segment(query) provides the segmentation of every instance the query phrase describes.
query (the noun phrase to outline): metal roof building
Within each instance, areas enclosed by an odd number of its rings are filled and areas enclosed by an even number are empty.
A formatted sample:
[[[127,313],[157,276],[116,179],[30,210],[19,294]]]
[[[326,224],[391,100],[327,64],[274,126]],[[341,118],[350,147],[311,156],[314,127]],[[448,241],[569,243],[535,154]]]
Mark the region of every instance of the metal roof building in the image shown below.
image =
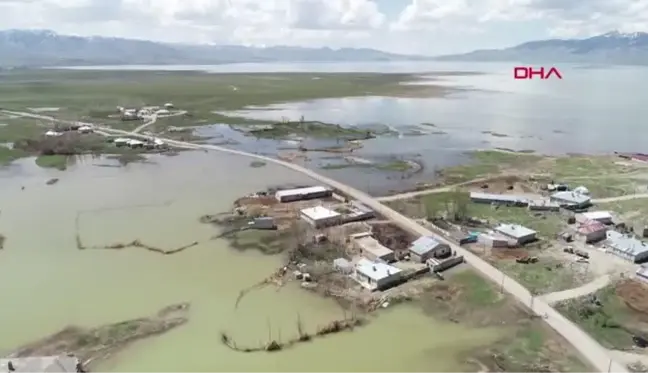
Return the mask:
[[[355,279],[363,286],[371,290],[383,289],[400,281],[402,273],[400,269],[384,263],[377,262],[373,262],[365,258],[361,258],[355,266]]]
[[[283,202],[289,202],[309,199],[322,198],[328,197],[332,196],[333,191],[329,188],[322,186],[315,186],[311,187],[301,188],[296,189],[280,190],[275,193],[275,197],[278,201]]]
[[[428,259],[432,257],[441,250],[441,254],[447,255],[450,251],[450,247],[446,244],[442,243],[435,238],[430,236],[422,236],[414,241],[409,249],[410,254],[413,260],[420,263],[424,263]]]
[[[563,191],[561,192],[556,192],[550,196],[551,201],[559,203],[565,205],[576,207],[584,207],[590,205],[592,199],[587,195],[570,191]]]
[[[513,195],[501,194],[497,194],[477,192],[471,192],[470,197],[471,201],[477,203],[492,203],[511,204],[521,206],[526,206],[529,202],[528,198]]]
[[[606,244],[610,251],[614,254],[622,258],[635,263],[642,262],[648,259],[648,245],[644,242],[636,238],[635,236],[627,234],[622,234],[615,231],[609,231],[605,234],[607,239]]]
[[[581,214],[583,220],[593,220],[598,221],[604,224],[607,224],[612,223],[613,218],[611,213],[607,211],[594,211],[590,212],[586,212]]]
[[[514,239],[518,244],[522,244],[530,242],[536,239],[537,232],[533,230],[517,224],[502,224],[495,228],[496,232],[504,236]]]

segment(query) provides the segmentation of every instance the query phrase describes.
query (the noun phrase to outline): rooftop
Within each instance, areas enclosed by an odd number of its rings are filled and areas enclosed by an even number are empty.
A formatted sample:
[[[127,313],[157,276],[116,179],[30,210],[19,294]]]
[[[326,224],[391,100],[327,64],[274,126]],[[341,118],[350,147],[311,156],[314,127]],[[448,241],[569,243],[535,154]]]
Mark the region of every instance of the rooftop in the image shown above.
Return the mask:
[[[533,230],[520,225],[514,224],[502,224],[494,229],[498,232],[505,235],[516,238],[520,238],[536,234],[537,232]]]
[[[570,191],[563,191],[561,192],[557,192],[551,195],[551,198],[558,199],[569,203],[578,204],[583,204],[588,202],[592,199],[588,196],[583,194]]]
[[[595,220],[587,220],[581,224],[577,230],[578,233],[583,234],[587,234],[597,232],[603,230],[607,230],[607,226],[600,222]]]
[[[393,252],[392,250],[384,246],[377,240],[373,237],[369,236],[362,236],[354,239],[355,243],[359,246],[364,250],[372,254],[377,257],[382,257],[387,255],[391,255]]]
[[[422,236],[414,241],[411,246],[409,250],[414,253],[418,255],[423,255],[429,252],[442,243],[433,237],[429,236]]]
[[[0,359],[0,370],[4,372],[8,372],[8,363],[11,362],[16,372],[76,372],[78,360],[76,357],[66,356],[39,356],[41,357],[9,358]]]
[[[648,247],[645,242],[638,239],[632,235],[625,235],[615,231],[607,231],[607,244],[611,247],[616,250],[632,256],[648,251]]]
[[[538,199],[536,200],[530,200],[529,203],[532,206],[552,206],[559,207],[559,204],[558,204],[547,199]]]
[[[342,215],[337,212],[329,209],[322,206],[314,206],[316,207],[306,208],[301,210],[302,214],[313,220],[320,220],[324,219],[338,217]]]
[[[480,199],[497,201],[520,202],[528,202],[528,199],[525,197],[513,195],[501,194],[497,194],[477,192],[470,192],[470,199]]]
[[[356,265],[356,271],[370,278],[375,281],[381,280],[387,278],[392,275],[399,273],[401,270],[397,268],[384,263],[377,262],[373,262],[365,258],[361,258]]]
[[[323,186],[313,186],[311,187],[300,188],[294,189],[280,190],[276,192],[276,196],[278,197],[294,195],[305,195],[330,191],[332,190]]]

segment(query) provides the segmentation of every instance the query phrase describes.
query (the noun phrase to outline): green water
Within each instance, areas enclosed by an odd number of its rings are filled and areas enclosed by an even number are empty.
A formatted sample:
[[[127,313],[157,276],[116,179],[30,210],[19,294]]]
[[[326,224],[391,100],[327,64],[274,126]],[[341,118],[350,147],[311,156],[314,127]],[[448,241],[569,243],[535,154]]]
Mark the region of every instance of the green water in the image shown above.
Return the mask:
[[[287,339],[295,336],[297,317],[310,330],[333,319],[342,318],[342,311],[333,301],[315,296],[295,285],[251,292],[235,310],[234,304],[240,290],[265,278],[281,264],[281,259],[252,252],[236,252],[221,240],[209,240],[217,233],[214,227],[198,223],[198,216],[227,210],[234,199],[242,194],[285,182],[309,183],[301,176],[271,165],[261,168],[249,168],[249,159],[200,152],[159,159],[157,164],[112,168],[93,166],[91,160],[79,161],[72,169],[62,173],[38,169],[28,160],[0,173],[0,232],[8,237],[5,248],[0,254],[0,288],[3,299],[0,311],[0,351],[6,351],[59,330],[67,325],[93,326],[151,314],[168,304],[189,300],[192,305],[189,324],[164,335],[136,343],[95,369],[106,371],[304,371],[421,371],[426,370],[449,371],[461,369],[459,355],[465,351],[494,341],[500,333],[491,329],[471,330],[456,324],[436,321],[426,316],[415,306],[399,306],[379,312],[369,325],[353,332],[337,334],[276,353],[243,354],[229,350],[220,343],[220,331],[226,331],[241,345],[259,345],[271,338]],[[139,239],[148,244],[169,249],[197,241],[203,243],[177,255],[163,256],[139,249],[116,251],[77,251],[75,241],[77,226],[85,245],[98,245]],[[47,187],[44,182],[50,177],[61,177],[57,184]]]

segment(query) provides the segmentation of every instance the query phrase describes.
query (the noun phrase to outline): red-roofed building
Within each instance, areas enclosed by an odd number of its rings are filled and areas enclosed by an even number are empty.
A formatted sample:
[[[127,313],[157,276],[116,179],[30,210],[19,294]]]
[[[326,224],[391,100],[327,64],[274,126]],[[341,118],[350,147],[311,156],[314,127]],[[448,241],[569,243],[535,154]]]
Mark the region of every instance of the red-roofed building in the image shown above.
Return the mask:
[[[605,239],[608,228],[605,224],[595,220],[588,220],[581,223],[577,230],[578,236],[582,238],[586,243],[592,243],[600,241]]]

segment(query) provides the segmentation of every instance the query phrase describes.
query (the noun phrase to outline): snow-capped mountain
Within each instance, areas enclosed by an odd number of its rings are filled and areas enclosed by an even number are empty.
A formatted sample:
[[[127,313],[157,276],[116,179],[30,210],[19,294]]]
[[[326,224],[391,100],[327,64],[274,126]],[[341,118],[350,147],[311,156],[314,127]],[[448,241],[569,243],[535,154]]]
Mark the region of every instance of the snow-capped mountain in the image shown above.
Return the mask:
[[[484,61],[515,61],[538,62],[573,62],[596,63],[641,65],[648,65],[648,33],[622,33],[615,31],[584,39],[555,39],[527,42],[511,48],[496,50],[479,50],[465,54],[437,57],[441,60]]]
[[[82,65],[137,64],[212,64],[237,62],[310,61],[361,61],[425,59],[427,57],[399,55],[366,48],[349,48],[335,49],[327,48],[275,47],[220,46],[171,44],[140,40],[104,37],[84,37],[63,35],[47,30],[0,30],[0,66],[49,66]]]

